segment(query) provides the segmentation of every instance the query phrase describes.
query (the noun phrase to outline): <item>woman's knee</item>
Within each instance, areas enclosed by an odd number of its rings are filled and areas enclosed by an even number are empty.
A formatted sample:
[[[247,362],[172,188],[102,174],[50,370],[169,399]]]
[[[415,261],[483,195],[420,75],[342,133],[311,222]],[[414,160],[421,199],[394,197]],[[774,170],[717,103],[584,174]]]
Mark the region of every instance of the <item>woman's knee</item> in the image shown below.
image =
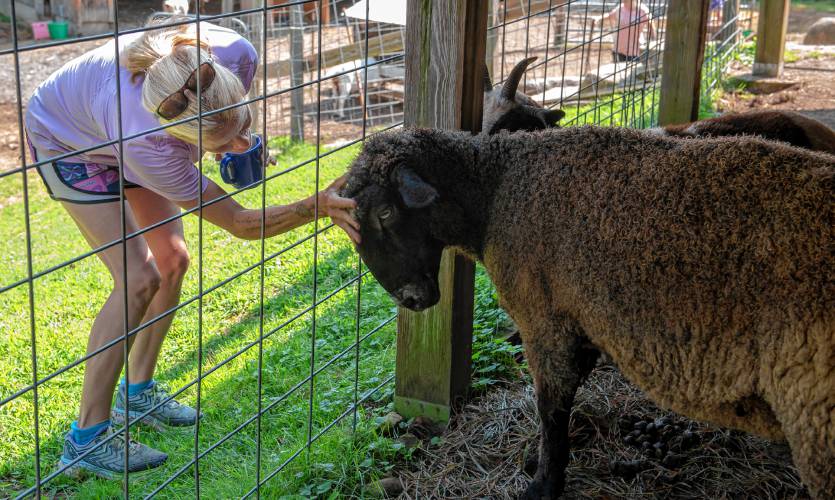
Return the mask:
[[[156,260],[162,280],[162,286],[177,284],[178,287],[182,281],[190,265],[190,256],[188,250],[184,248],[179,248]]]
[[[153,260],[149,260],[141,264],[128,269],[128,291],[129,295],[144,303],[149,303],[160,288],[162,281],[162,277]],[[116,277],[117,290],[120,285],[121,277]]]

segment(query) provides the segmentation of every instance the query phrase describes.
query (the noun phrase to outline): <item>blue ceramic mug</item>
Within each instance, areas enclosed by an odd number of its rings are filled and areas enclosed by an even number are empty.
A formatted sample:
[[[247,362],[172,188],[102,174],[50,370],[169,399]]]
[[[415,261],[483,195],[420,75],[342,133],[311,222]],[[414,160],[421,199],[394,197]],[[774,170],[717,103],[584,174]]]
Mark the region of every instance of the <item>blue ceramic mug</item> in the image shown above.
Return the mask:
[[[220,173],[223,181],[240,189],[248,187],[260,181],[263,177],[263,153],[262,141],[260,135],[253,135],[251,146],[246,152],[240,153],[226,153],[222,159],[220,165]]]

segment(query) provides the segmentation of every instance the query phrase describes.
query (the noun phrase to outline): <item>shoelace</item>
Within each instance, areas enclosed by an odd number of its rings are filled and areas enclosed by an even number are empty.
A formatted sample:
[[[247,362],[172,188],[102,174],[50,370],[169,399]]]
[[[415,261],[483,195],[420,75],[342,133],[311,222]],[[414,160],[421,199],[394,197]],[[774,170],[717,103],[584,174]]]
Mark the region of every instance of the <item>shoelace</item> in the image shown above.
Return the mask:
[[[161,406],[172,409],[176,409],[180,406],[178,402],[173,399],[169,399],[170,396],[165,390],[155,383],[152,388],[154,401],[159,401],[167,398],[168,400]]]
[[[110,434],[115,433],[116,435],[110,442],[111,445],[118,445],[118,448],[124,448],[125,438],[123,430],[117,431],[112,429],[107,433]],[[137,451],[141,445],[137,442],[132,439],[129,440],[128,448],[130,452]]]

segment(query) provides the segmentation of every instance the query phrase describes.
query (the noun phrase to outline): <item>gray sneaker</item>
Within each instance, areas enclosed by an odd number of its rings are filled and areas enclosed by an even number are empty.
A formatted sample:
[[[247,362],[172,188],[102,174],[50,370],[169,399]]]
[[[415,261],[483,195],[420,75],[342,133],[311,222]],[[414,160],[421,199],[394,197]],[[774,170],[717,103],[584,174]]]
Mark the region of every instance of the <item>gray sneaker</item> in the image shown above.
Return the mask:
[[[64,469],[63,473],[73,478],[81,478],[91,474],[107,479],[120,479],[124,473],[125,441],[123,432],[114,430],[112,426],[84,445],[77,444],[72,437],[72,431],[68,432],[64,440],[63,453],[58,463],[59,468],[63,467],[72,462],[77,457],[94,448],[88,455],[70,467]],[[168,458],[166,454],[130,439],[128,451],[128,472],[133,473],[145,471],[162,465]],[[103,445],[99,443],[115,432],[119,433]]]
[[[160,405],[145,416],[140,422],[162,431],[166,426],[194,426],[198,418],[196,410],[172,399]],[[169,398],[169,394],[156,383],[152,381],[150,385],[141,392],[129,397],[129,413],[132,421]],[[111,413],[112,420],[117,423],[124,423],[125,403],[124,398],[125,392],[121,385],[117,391],[116,403]]]

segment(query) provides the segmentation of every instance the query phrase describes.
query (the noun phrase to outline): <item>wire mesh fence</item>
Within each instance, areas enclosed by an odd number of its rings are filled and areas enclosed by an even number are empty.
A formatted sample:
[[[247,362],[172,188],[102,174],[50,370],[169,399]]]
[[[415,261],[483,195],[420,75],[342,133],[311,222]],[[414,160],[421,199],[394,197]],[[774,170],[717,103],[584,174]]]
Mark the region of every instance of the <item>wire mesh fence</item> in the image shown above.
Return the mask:
[[[518,59],[533,56],[539,57],[530,68],[523,83],[524,91],[545,107],[559,108],[567,113],[561,125],[598,124],[644,128],[655,125],[657,121],[658,91],[667,1],[635,2],[630,9],[616,0],[608,1],[592,0],[580,2],[536,1],[500,2],[494,15],[500,24],[490,27],[488,47],[492,48],[492,57],[488,54],[488,64],[493,63],[494,73],[504,76]]]
[[[6,40],[0,40],[3,79],[0,91],[0,118],[6,120],[0,154],[0,374],[0,495],[13,497],[75,495],[93,497],[234,497],[325,494],[336,485],[310,490],[310,471],[349,466],[368,473],[368,466],[350,462],[375,445],[371,416],[390,400],[394,369],[395,305],[368,273],[346,237],[323,214],[316,193],[342,174],[365,138],[403,124],[405,2],[299,0],[278,2],[200,2],[188,17],[168,16],[165,27],[188,26],[199,38],[218,24],[248,39],[260,57],[247,96],[227,108],[249,107],[254,131],[263,136],[278,164],[265,167],[263,181],[216,196],[206,196],[198,180],[195,205],[150,219],[137,220],[124,170],[120,168],[112,218],[102,209],[101,224],[114,226],[116,237],[99,238],[76,229],[72,207],[51,200],[38,173],[60,160],[77,161],[107,150],[112,165],[124,165],[131,141],[195,121],[204,130],[221,110],[203,110],[200,81],[196,86],[197,113],[139,131],[126,132],[122,107],[131,78],[114,63],[130,41],[147,30],[135,2],[104,2],[106,14],[90,32],[64,40],[32,40],[18,16],[21,2],[11,2]],[[521,58],[537,55],[519,89],[544,106],[566,111],[562,126],[594,123],[614,126],[655,127],[667,0],[650,0],[627,9],[616,0],[491,0],[486,64],[498,84]],[[99,445],[131,438],[168,453],[166,464],[148,474],[120,473],[117,481],[76,481],[63,476],[87,455],[59,461],[70,422],[77,417],[86,365],[117,350],[127,384],[137,366],[124,341],[153,333],[166,336],[154,377],[168,385],[168,396],[116,426]],[[114,76],[110,86],[96,90],[109,99],[117,133],[34,157],[26,146],[26,113],[33,90],[63,64],[93,50],[109,50],[103,69]],[[176,225],[189,249],[175,299],[136,318],[127,313],[139,275],[129,249]],[[259,223],[253,238],[242,240],[203,220],[231,199],[252,210]],[[195,426],[154,433],[137,422],[177,399],[204,414]],[[311,222],[267,238],[269,206],[291,204],[312,196]],[[214,155],[203,155],[202,138],[194,145],[196,169],[214,182],[223,185]],[[118,311],[102,329],[111,335],[86,345],[103,304],[115,301]],[[87,94],[82,84],[68,100],[83,100]],[[739,23],[732,41],[717,46],[738,46]],[[725,63],[711,62],[711,69],[721,75]]]
[[[706,103],[712,100],[712,95],[723,83],[730,67],[740,56],[744,49],[746,43],[751,41],[756,25],[757,1],[743,3],[738,1],[712,2],[709,9],[708,35],[705,47],[705,61],[703,68],[701,91],[702,101]]]

